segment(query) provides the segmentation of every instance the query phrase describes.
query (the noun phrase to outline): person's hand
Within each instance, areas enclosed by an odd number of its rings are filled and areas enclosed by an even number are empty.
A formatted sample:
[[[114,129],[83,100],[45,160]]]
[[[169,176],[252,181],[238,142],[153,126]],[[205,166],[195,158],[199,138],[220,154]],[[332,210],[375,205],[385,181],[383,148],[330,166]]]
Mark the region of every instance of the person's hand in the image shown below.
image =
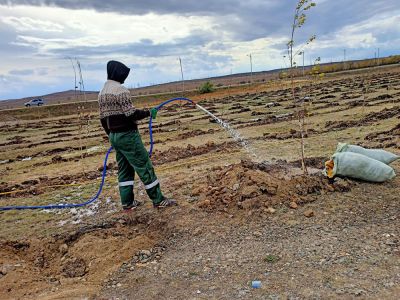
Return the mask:
[[[152,119],[156,119],[158,111],[156,108],[151,108],[150,110],[150,114],[152,118]]]

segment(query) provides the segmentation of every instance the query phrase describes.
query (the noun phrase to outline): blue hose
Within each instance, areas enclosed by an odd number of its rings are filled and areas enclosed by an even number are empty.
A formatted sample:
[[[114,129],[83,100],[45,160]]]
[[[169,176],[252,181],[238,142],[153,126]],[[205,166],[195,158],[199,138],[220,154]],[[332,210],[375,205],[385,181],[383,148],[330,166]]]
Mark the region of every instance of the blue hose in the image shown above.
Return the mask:
[[[186,101],[191,103],[193,104],[195,103],[191,100],[187,98],[182,97],[178,97],[166,101],[162,103],[156,107],[157,111],[161,109],[164,106],[172,102],[177,101]],[[154,143],[153,138],[152,121],[153,123],[152,117],[150,117],[149,124],[150,145],[149,156],[151,157],[153,150]]]
[[[75,204],[59,204],[51,205],[29,206],[12,206],[0,207],[0,211],[14,210],[35,209],[61,209],[68,208],[81,207],[90,204],[96,200],[98,198],[102,191],[104,185],[106,174],[108,157],[112,150],[112,147],[110,147],[107,152],[104,160],[102,176],[101,182],[98,190],[95,196],[91,199],[83,203]]]
[[[94,197],[87,201],[82,203],[72,204],[54,204],[50,205],[28,206],[10,206],[0,207],[0,211],[19,210],[47,209],[60,209],[80,207],[88,205],[92,203],[97,200],[101,193],[105,182],[106,173],[107,169],[107,162],[109,155],[113,149],[113,147],[110,147],[107,152],[103,164],[103,168],[101,182],[98,190]],[[166,101],[157,106],[156,109],[159,110],[164,106],[174,101],[186,101],[194,104],[194,102],[188,98],[178,97],[179,98],[174,98]],[[149,125],[150,145],[149,156],[153,155],[152,154],[154,143],[153,138],[152,121],[152,117],[150,117]]]

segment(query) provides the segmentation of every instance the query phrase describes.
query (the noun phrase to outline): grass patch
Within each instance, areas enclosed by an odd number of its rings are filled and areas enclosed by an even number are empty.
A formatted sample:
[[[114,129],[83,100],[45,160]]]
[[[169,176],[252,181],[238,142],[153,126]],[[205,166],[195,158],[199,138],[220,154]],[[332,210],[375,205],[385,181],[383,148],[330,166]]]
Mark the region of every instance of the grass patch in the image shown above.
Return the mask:
[[[273,255],[269,254],[271,255],[267,255],[264,259],[264,262],[270,263],[272,264],[277,262],[281,259],[277,256]]]

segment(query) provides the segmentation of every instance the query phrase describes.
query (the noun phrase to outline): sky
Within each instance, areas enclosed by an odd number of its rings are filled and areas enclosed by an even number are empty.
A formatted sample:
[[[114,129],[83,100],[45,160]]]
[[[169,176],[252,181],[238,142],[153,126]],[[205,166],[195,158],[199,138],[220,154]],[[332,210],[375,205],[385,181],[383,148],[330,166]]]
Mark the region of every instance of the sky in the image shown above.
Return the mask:
[[[100,90],[106,78],[106,63],[110,60],[118,60],[131,67],[131,73],[124,85],[130,88],[181,80],[179,60],[181,56],[185,79],[202,78],[250,71],[249,54],[252,54],[253,71],[262,71],[285,67],[289,64],[284,57],[291,28],[291,24],[297,0],[162,0],[117,0],[113,1],[49,0],[26,0],[14,1],[0,0],[0,100],[38,95],[74,89],[74,73],[71,61],[80,60],[86,90]],[[294,41],[298,49],[304,47],[306,65],[320,57],[322,62],[343,61],[343,49],[346,49],[346,59],[372,58],[379,50],[380,56],[399,54],[400,36],[400,7],[397,0],[315,0],[316,6],[308,11],[305,25],[296,32]],[[308,45],[304,45],[311,35],[316,35],[316,40]],[[299,55],[298,64],[302,65],[302,59]]]

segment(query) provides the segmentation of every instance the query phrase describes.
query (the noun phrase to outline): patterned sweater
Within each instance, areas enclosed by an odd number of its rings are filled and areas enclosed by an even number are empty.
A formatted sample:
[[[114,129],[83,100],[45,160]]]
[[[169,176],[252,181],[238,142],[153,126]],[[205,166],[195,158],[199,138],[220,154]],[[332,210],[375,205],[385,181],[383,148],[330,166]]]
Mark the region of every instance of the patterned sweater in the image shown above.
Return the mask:
[[[111,80],[107,80],[98,96],[99,108],[101,123],[108,136],[109,132],[123,132],[133,130],[137,130],[137,121],[150,116],[150,113],[148,109],[142,110],[136,109],[131,102],[131,96],[129,90],[118,82]]]

